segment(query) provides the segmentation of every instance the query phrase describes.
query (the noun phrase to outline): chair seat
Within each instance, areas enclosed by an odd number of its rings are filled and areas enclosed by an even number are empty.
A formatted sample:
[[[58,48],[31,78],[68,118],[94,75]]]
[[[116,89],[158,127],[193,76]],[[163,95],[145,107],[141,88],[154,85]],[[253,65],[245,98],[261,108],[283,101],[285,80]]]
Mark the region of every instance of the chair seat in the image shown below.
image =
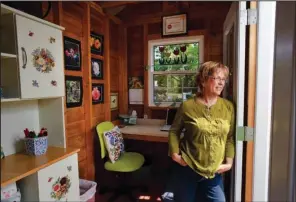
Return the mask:
[[[119,172],[132,172],[141,168],[145,161],[144,156],[138,153],[132,152],[124,152],[120,157],[115,163],[113,163],[109,160],[106,162],[104,166],[106,170],[110,171]]]

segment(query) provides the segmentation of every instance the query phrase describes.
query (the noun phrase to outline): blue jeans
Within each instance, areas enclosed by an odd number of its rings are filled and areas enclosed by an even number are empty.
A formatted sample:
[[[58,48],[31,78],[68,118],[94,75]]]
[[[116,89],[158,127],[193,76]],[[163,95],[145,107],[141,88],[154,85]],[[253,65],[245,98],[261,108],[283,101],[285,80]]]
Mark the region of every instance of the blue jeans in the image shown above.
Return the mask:
[[[174,162],[172,167],[171,174],[168,180],[166,188],[164,193],[162,196],[162,201],[167,202],[173,202],[171,201],[178,202],[226,202],[224,191],[223,182],[221,174],[216,174],[214,178],[210,179],[207,179],[193,171],[189,166],[182,166]]]

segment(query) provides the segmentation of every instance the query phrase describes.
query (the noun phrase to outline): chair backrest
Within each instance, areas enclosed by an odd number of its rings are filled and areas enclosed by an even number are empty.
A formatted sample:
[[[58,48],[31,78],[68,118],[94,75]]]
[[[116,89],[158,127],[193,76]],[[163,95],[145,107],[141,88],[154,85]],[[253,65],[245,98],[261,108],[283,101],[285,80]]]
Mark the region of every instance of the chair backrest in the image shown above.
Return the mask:
[[[105,146],[105,141],[103,135],[104,137],[104,132],[111,130],[114,126],[112,122],[106,121],[101,123],[96,126],[96,130],[99,138],[101,150],[101,157],[102,159],[105,158],[106,154],[107,154],[107,150]]]

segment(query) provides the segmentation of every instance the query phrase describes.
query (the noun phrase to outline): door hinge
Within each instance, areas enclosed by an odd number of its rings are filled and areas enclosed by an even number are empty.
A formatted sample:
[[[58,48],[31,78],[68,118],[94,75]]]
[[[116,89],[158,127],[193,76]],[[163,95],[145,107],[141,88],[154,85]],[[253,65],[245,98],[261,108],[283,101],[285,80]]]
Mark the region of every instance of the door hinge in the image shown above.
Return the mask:
[[[246,126],[240,126],[242,127],[237,127],[236,134],[237,132],[237,140],[240,141],[253,141],[254,137],[254,128],[253,128]]]
[[[245,10],[241,10],[240,13],[240,20],[241,18],[240,23],[243,25],[250,25],[257,24],[257,9],[249,9]]]

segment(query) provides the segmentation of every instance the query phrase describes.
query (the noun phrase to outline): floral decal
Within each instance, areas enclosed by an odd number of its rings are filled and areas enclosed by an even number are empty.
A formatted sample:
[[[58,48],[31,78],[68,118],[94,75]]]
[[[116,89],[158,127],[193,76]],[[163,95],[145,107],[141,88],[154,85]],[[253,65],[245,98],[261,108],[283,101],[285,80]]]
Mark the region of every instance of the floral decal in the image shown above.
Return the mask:
[[[54,58],[49,50],[44,48],[38,48],[34,50],[32,54],[33,56],[33,64],[35,68],[36,66],[37,71],[39,71],[43,73],[49,73],[55,66]]]
[[[56,199],[54,200],[59,200],[65,197],[68,192],[70,187],[71,187],[71,184],[69,176],[68,175],[61,178],[59,177],[56,181],[52,186],[51,198]]]
[[[57,81],[53,80],[51,82],[52,87],[53,86],[57,86]]]
[[[38,84],[37,80],[32,80],[32,85],[35,87],[39,87],[39,82]]]

